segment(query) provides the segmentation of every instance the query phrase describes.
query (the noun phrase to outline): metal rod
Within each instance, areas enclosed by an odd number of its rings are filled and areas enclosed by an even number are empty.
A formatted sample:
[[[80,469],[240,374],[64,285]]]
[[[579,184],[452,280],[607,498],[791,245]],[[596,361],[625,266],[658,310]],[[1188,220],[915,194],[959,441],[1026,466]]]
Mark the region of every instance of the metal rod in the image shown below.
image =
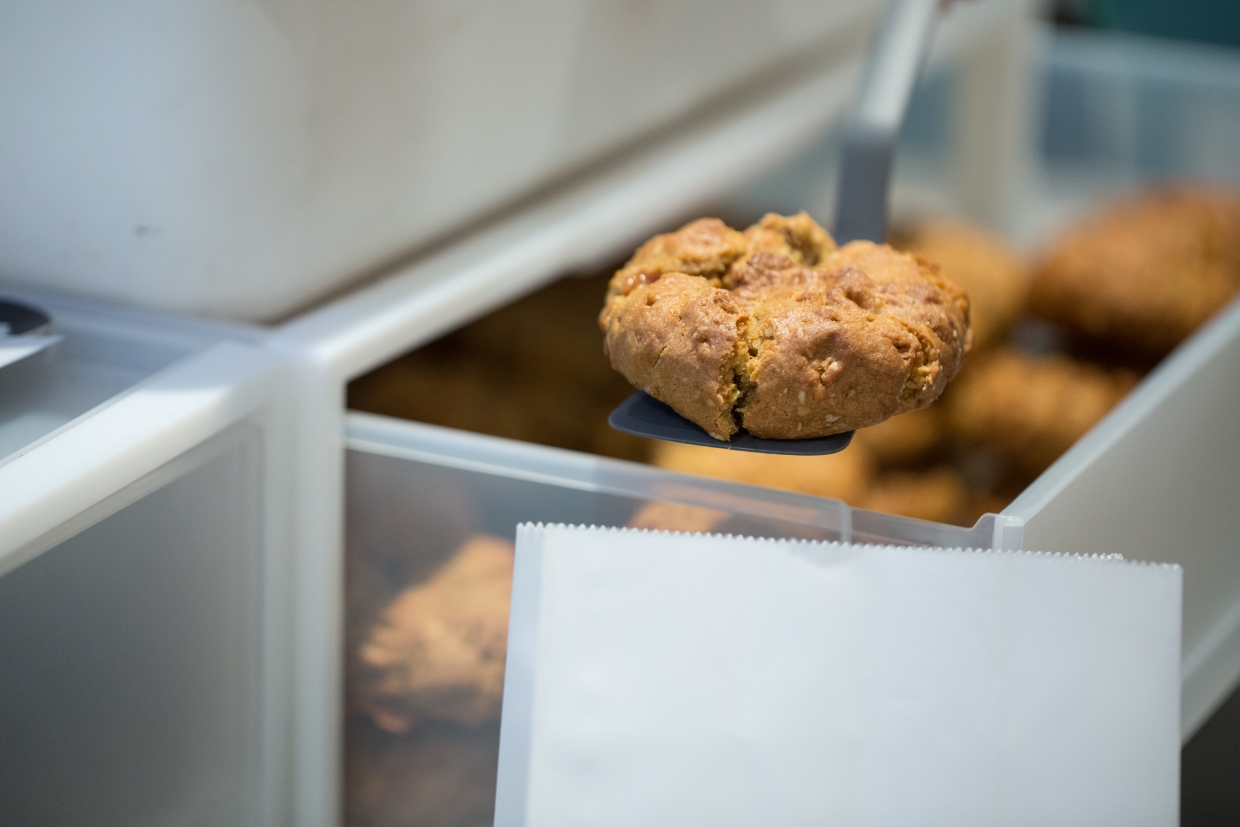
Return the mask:
[[[888,5],[882,26],[868,60],[858,94],[844,131],[839,184],[836,203],[835,237],[838,244],[860,239],[881,242],[886,238],[888,204],[892,164],[900,129],[911,93],[925,61],[938,15],[939,0],[893,0]]]

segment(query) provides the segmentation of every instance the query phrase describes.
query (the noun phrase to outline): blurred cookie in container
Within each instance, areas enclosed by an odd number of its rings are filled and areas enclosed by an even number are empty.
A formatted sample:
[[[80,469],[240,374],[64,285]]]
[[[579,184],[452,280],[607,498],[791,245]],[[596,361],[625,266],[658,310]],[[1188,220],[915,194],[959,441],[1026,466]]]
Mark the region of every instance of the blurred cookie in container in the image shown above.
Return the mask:
[[[498,720],[501,706],[513,564],[513,545],[508,541],[485,535],[474,535],[429,580],[404,590],[383,610],[374,626],[366,633],[357,654],[356,703],[380,730],[405,733],[427,717],[472,726]]]
[[[619,387],[622,393],[629,388],[614,372],[602,351],[603,335],[596,323],[597,308],[607,288],[607,275],[593,277],[566,277],[470,323],[449,335],[450,342],[463,353],[485,361],[496,373],[518,376],[532,382],[604,389]]]
[[[416,735],[395,735],[375,730],[364,723],[355,723],[346,731],[345,768],[345,822],[356,827],[471,827],[492,822],[498,754],[498,724],[471,730],[441,724],[418,729]]]
[[[974,332],[974,351],[987,348],[1001,341],[1006,330],[1023,309],[1029,282],[1029,268],[1021,253],[999,237],[977,226],[955,220],[928,220],[916,224],[896,236],[894,246],[917,254],[938,266],[943,276],[963,289],[968,295],[970,307],[970,326]]]
[[[863,509],[942,523],[961,523],[969,509],[969,495],[962,476],[957,470],[947,467],[939,467],[924,471],[891,471],[880,475],[858,505]]]
[[[855,443],[840,453],[822,456],[806,457],[764,454],[661,442],[654,447],[652,463],[667,470],[841,500],[853,504],[858,503],[869,485],[874,473],[874,459],[865,445]]]
[[[1031,286],[1030,303],[1033,312],[1092,337],[1159,354],[1169,351],[1240,291],[1240,194],[1198,188],[1178,187],[1149,193],[1115,204],[1065,233],[1049,248]]]
[[[921,462],[934,453],[942,444],[946,436],[946,429],[942,419],[941,405],[937,404],[926,408],[895,416],[877,425],[857,430],[854,437],[854,445],[862,445],[882,466],[899,466]]]
[[[1111,370],[1061,356],[1032,357],[1007,347],[984,356],[965,371],[945,404],[948,421],[955,436],[968,445],[983,445],[997,453],[1021,472],[1035,476],[1047,468],[1110,411],[1137,382],[1137,375],[1123,370]]]
[[[353,409],[524,441],[577,450],[590,450],[594,443],[596,422],[605,420],[611,398],[602,401],[590,387],[540,382],[494,369],[483,361],[447,356],[432,351],[411,353],[350,384],[348,405]]]
[[[707,533],[730,518],[730,514],[712,509],[667,501],[654,501],[641,506],[628,521],[626,527],[630,528],[688,533]]]

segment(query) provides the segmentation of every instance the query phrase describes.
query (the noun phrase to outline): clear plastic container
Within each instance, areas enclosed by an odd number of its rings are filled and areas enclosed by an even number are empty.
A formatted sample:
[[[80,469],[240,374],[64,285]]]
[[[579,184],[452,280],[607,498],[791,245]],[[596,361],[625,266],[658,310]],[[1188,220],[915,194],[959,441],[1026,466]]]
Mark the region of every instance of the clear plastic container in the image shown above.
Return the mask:
[[[450,612],[393,618],[393,609],[403,597],[428,588],[464,549],[486,537],[511,545],[517,523],[527,521],[711,531],[745,536],[967,547],[990,546],[993,516],[968,529],[849,509],[843,502],[670,473],[646,465],[355,412],[347,421],[347,567],[345,778],[346,822],[357,825],[483,825],[491,822],[499,741],[498,705],[489,717],[464,716],[460,709],[482,679],[485,663],[472,663],[474,675],[457,673],[445,683],[447,695],[423,695],[424,706],[401,704],[396,713],[383,709],[383,683],[398,669],[447,670],[436,654],[422,647],[412,660],[376,666],[358,655],[382,640],[384,627],[419,635],[427,625],[467,623]],[[478,621],[506,631],[507,607]],[[470,602],[470,588],[485,589],[481,576],[453,594],[462,603]]]
[[[128,825],[158,823],[257,824],[271,801],[264,765],[261,569],[263,539],[260,513],[254,507],[261,480],[261,430],[243,424],[115,493],[111,502],[116,509],[0,578],[0,799],[0,823]]]

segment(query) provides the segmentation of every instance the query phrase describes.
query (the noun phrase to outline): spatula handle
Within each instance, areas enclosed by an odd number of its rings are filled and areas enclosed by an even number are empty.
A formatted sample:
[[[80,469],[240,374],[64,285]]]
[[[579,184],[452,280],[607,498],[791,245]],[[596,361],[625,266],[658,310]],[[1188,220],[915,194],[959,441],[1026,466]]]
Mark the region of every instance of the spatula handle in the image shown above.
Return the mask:
[[[929,50],[940,0],[890,0],[880,32],[870,54],[853,108],[844,132],[836,210],[835,237],[838,244],[860,239],[881,242],[886,238],[888,203],[892,163],[900,129],[911,93]]]

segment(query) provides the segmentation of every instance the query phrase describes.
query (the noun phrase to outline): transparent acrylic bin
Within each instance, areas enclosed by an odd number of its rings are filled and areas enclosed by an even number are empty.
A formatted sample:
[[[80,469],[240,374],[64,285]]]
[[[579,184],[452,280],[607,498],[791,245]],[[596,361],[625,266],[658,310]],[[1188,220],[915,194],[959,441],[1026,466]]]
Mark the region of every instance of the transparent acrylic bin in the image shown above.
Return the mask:
[[[700,523],[686,524],[706,516],[710,531],[749,536],[987,548],[995,519],[987,514],[972,530],[851,509],[843,502],[677,474],[644,465],[367,414],[351,413],[347,425],[346,675],[345,794],[347,823],[355,825],[469,825],[490,823],[499,740],[499,717],[469,725],[426,717],[404,733],[388,732],[359,710],[356,696],[363,679],[356,654],[381,613],[403,590],[424,584],[472,538],[487,536],[512,541],[517,523],[526,521],[681,529],[707,527]]]

